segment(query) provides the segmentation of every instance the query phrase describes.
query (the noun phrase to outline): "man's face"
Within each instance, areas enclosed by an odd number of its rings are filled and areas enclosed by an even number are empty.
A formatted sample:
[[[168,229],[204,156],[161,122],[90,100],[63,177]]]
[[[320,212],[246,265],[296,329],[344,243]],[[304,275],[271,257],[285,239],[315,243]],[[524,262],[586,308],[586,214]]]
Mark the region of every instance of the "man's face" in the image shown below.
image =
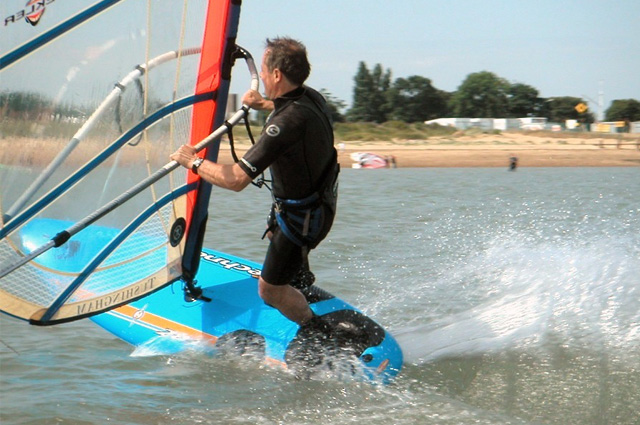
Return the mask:
[[[263,54],[260,76],[263,82],[264,88],[264,92],[267,97],[273,99],[273,91],[275,83],[274,71],[269,71],[269,70],[266,64],[266,60],[270,51],[265,51],[264,56]]]

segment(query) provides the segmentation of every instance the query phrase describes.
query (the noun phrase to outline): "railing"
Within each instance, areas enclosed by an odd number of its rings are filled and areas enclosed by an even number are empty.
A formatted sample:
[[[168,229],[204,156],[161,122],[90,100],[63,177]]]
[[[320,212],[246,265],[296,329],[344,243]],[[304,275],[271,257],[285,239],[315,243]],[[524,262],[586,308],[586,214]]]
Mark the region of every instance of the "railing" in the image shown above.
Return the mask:
[[[621,138],[615,141],[611,140],[601,139],[598,144],[599,148],[604,148],[607,146],[614,146],[618,149],[622,149],[626,145],[635,146],[637,150],[640,150],[640,139],[634,140],[625,140]]]

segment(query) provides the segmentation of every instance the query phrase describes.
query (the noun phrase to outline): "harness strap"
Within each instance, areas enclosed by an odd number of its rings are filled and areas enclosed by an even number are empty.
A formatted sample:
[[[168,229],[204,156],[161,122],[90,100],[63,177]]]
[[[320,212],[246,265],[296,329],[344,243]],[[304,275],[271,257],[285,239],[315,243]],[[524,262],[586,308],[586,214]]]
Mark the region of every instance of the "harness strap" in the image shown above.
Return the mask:
[[[311,210],[307,210],[304,221],[303,225],[303,229],[302,234],[303,238],[306,238],[308,236],[309,232],[309,226],[311,214]]]
[[[225,121],[224,124],[227,128],[228,129],[227,134],[229,141],[231,154],[236,164],[239,160],[235,151],[234,139],[232,130],[233,126],[229,121]],[[246,120],[246,116],[245,114],[245,118]]]
[[[297,245],[306,249],[315,247],[321,241],[325,218],[328,210],[335,210],[335,186],[337,182],[337,173],[339,173],[339,166],[331,164],[330,171],[323,176],[322,183],[318,191],[303,199],[282,199],[274,196],[273,213],[275,221],[287,238]],[[268,230],[272,230],[270,225]]]
[[[230,151],[233,159],[236,164],[240,161],[236,153],[235,148],[233,132],[233,125],[226,121],[225,120],[224,125],[228,128],[228,133],[227,131],[230,147]],[[255,145],[255,140],[250,127],[250,123],[248,117],[248,110],[244,109],[244,120],[247,133],[252,145]],[[264,186],[271,191],[271,189],[267,183],[269,183],[272,181],[264,178],[264,171],[260,177],[250,183],[259,188]]]

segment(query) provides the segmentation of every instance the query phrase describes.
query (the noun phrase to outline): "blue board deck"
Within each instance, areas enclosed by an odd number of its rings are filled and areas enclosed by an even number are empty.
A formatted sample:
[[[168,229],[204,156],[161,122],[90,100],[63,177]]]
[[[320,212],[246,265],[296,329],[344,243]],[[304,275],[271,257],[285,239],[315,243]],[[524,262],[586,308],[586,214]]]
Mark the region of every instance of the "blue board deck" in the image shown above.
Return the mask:
[[[207,300],[192,300],[186,297],[182,282],[176,282],[138,301],[92,318],[96,323],[118,337],[136,346],[147,344],[168,337],[172,343],[163,344],[165,349],[179,351],[186,337],[206,340],[214,344],[227,340],[243,341],[264,350],[264,361],[287,368],[302,355],[301,350],[307,343],[299,332],[299,326],[284,317],[275,309],[266,305],[258,296],[257,285],[260,265],[234,256],[207,249],[201,253],[201,262],[196,281]],[[394,338],[379,325],[349,304],[319,288],[312,286],[304,292],[314,313],[323,316],[330,322],[349,322],[364,330],[367,336],[366,341],[360,341],[356,354],[362,365],[363,376],[376,381],[387,382],[399,372],[402,366],[402,351]],[[305,367],[304,362],[297,365]]]
[[[267,363],[303,372],[320,361],[338,353],[345,354],[357,367],[359,374],[373,381],[388,382],[400,371],[403,361],[402,351],[396,340],[381,326],[351,305],[314,285],[302,291],[314,313],[323,317],[333,328],[347,324],[359,332],[357,339],[332,339],[319,341],[310,337],[295,323],[287,319],[277,310],[265,304],[258,294],[258,281],[261,265],[232,255],[204,248],[201,254],[199,269],[195,280],[202,293],[201,299],[187,297],[183,281],[177,281],[136,301],[92,317],[93,321],[119,338],[135,346],[160,347],[163,354],[169,354],[194,346],[193,342],[205,342],[205,346],[217,347],[233,345],[235,350],[252,349]],[[87,257],[91,257],[118,232],[114,229],[94,226],[76,235],[69,242],[74,249],[63,246],[45,254],[35,260],[43,266],[71,273],[76,272]],[[22,236],[23,247],[40,243],[68,223],[50,219],[37,219],[24,229]],[[120,279],[135,275],[138,270],[131,270],[112,277]]]

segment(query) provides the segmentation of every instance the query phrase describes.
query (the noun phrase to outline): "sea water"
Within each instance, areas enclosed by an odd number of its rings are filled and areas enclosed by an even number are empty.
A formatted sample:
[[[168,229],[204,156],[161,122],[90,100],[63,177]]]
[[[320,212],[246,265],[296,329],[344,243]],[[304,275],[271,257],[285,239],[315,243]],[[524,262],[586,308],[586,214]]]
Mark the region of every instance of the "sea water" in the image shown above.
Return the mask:
[[[172,357],[136,350],[86,321],[40,329],[5,317],[0,318],[0,423],[7,424],[371,424],[555,424],[559,425],[638,424],[640,412],[640,168],[522,168],[515,172],[497,169],[430,169],[342,170],[338,216],[332,233],[310,257],[318,285],[353,303],[394,333],[405,350],[406,366],[393,384],[386,386],[333,379],[297,380],[286,372],[242,359],[212,357],[195,349]],[[267,243],[260,240],[270,200],[267,190],[250,188],[239,194],[214,189],[205,245],[257,261],[262,261]]]

